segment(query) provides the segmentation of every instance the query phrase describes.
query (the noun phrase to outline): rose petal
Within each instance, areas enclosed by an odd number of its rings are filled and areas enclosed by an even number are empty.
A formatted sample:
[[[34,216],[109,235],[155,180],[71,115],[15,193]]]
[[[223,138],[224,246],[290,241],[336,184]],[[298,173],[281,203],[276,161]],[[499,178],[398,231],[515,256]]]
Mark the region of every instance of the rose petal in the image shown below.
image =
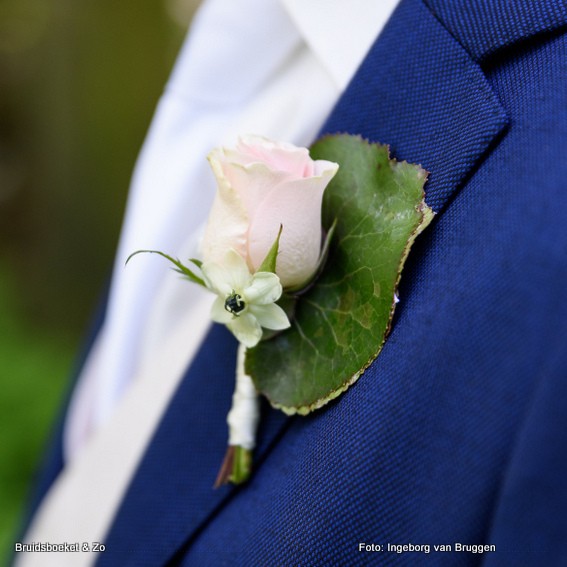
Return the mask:
[[[267,272],[258,272],[253,275],[251,284],[243,292],[248,302],[258,305],[263,305],[275,302],[279,299],[282,293],[282,287],[278,276],[275,274]]]
[[[314,163],[314,167],[313,176],[330,176],[328,180],[332,179],[339,169],[339,164],[325,160],[315,160]]]
[[[256,213],[257,208],[270,193],[272,189],[287,180],[294,179],[293,175],[285,171],[277,171],[272,169],[267,165],[263,163],[253,163],[245,165],[237,163],[227,162],[222,165],[225,176],[235,190],[238,194],[246,210],[248,219],[253,218]]]
[[[290,327],[290,322],[284,310],[274,303],[266,305],[250,305],[250,313],[256,318],[261,326],[267,329],[274,330],[282,330]]]
[[[234,317],[232,321],[227,324],[227,326],[240,342],[249,348],[256,346],[262,337],[262,329],[257,319],[249,313],[245,313],[237,317]]]
[[[271,170],[285,172],[293,178],[300,178],[313,175],[313,162],[306,148],[283,142],[277,142],[258,136],[247,135],[238,139],[235,153],[231,155],[230,160],[236,159],[240,159],[239,163],[245,164],[258,163],[265,163]]]
[[[217,181],[218,187],[203,238],[203,257],[206,262],[221,262],[227,249],[234,248],[244,257],[246,257],[246,241],[249,219],[244,205],[236,190],[230,184],[223,171],[222,165],[223,155],[220,150],[214,150],[207,156]]]
[[[276,272],[284,288],[302,284],[310,278],[317,266],[321,247],[321,209],[323,193],[327,185],[337,171],[337,164],[330,164],[319,176],[286,182],[274,188],[257,209],[254,217],[251,222],[248,234],[248,247],[249,263],[257,270],[277,236],[280,224],[283,226],[276,268]]]

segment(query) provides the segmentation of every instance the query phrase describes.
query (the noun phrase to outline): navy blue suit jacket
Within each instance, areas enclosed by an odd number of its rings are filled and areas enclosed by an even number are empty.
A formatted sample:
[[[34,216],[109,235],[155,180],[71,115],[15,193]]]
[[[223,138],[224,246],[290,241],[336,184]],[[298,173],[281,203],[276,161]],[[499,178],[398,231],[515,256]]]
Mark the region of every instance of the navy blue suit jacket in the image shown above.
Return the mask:
[[[233,389],[235,342],[223,328],[214,327],[179,388],[131,484],[108,535],[98,566],[224,565],[416,565],[567,566],[567,78],[567,4],[561,0],[403,0],[324,126],[323,132],[349,132],[391,145],[393,156],[421,164],[430,171],[426,199],[438,217],[417,242],[405,267],[394,325],[384,349],[362,378],[339,400],[308,417],[288,418],[264,406],[253,479],[244,487],[211,488],[227,443],[225,421]],[[455,551],[455,544],[495,544],[496,552],[482,554]],[[430,553],[387,551],[387,544],[430,544]],[[43,491],[62,463],[56,447],[42,487]],[[433,545],[452,544],[453,553],[434,552]],[[359,543],[372,544],[381,551],[359,551]]]

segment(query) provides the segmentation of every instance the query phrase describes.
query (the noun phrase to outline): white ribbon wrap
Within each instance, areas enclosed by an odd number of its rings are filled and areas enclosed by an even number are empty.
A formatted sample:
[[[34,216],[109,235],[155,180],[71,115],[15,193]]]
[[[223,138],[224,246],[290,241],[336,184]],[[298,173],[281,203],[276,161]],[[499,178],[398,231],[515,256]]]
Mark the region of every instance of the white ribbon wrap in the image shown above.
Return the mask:
[[[248,450],[254,449],[256,442],[256,431],[259,419],[259,398],[253,383],[251,377],[245,373],[244,367],[244,363],[246,348],[243,344],[239,344],[237,356],[236,375],[236,386],[233,396],[231,409],[227,417],[227,421],[229,428],[229,445],[242,447]]]

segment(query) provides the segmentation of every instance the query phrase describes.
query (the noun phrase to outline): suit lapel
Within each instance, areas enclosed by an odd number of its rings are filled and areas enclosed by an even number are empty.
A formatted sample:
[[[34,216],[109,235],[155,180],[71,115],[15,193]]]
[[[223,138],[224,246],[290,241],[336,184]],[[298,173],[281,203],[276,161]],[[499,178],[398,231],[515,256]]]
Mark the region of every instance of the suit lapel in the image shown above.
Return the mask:
[[[481,68],[475,59],[421,0],[403,0],[323,127],[322,133],[347,132],[389,144],[394,157],[422,164],[431,173],[426,189],[428,203],[437,211],[441,211],[504,133],[507,125],[506,114],[490,87]],[[99,557],[99,565],[163,565],[179,550],[185,551],[194,536],[237,490],[254,490],[254,479],[243,488],[224,487],[216,491],[211,488],[227,443],[225,421],[233,390],[236,344],[223,328],[213,327],[199,354],[184,378],[138,469],[107,538],[107,552]],[[291,420],[268,408],[263,415],[255,458],[255,475],[262,475],[262,463]]]
[[[489,57],[502,49],[533,37],[555,32],[567,25],[567,4],[562,0],[472,0],[424,0],[432,12],[445,25],[448,30],[463,46],[475,61],[484,62]]]
[[[430,174],[426,190],[426,201],[436,211],[440,211],[505,128],[507,123],[506,115],[478,65],[420,1],[409,1],[401,3],[323,128],[326,133],[347,132],[361,135],[370,140],[389,144],[392,154],[398,159],[421,164]]]
[[[490,57],[519,42],[563,30],[567,24],[567,3],[546,0],[465,0],[457,2],[453,0],[403,0],[368,55],[324,126],[322,133],[346,132],[361,135],[371,140],[389,144],[393,155],[398,159],[420,164],[431,173],[426,187],[426,201],[437,213],[442,210],[484,158],[494,147],[508,126],[506,113],[486,79],[482,65],[488,65]]]
[[[122,502],[106,540],[107,553],[100,555],[98,565],[143,566],[163,565],[172,555],[236,489],[228,486],[213,491],[213,484],[227,444],[226,417],[230,407],[234,383],[237,342],[223,326],[214,325],[208,335],[203,345],[179,386],[167,411],[156,431]],[[277,435],[285,419],[282,413],[270,412],[262,419],[262,429],[258,441],[258,454],[265,453],[270,443]],[[140,542],[132,548],[133,541]]]

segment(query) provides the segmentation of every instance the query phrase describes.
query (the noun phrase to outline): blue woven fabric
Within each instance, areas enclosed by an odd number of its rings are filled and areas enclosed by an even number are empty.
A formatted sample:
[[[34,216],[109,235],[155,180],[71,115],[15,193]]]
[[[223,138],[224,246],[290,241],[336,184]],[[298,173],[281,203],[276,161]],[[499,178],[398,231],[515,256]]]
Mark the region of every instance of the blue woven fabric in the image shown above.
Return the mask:
[[[563,2],[403,0],[324,127],[325,132],[345,131],[389,144],[395,157],[423,164],[431,172],[426,199],[439,214],[414,247],[405,268],[393,330],[379,358],[344,396],[310,417],[289,419],[265,407],[254,475],[248,486],[213,491],[210,487],[226,442],[224,418],[230,399],[234,368],[234,342],[223,329],[214,328],[175,396],[120,507],[99,560],[99,566],[260,566],[395,565],[560,567],[567,564],[567,198],[567,88],[567,42]],[[497,551],[485,554],[455,551],[455,544],[495,544]],[[430,545],[430,553],[387,551],[386,545]],[[358,551],[361,543],[383,546],[380,551]],[[453,545],[453,552],[435,552],[433,545]]]
[[[501,49],[530,37],[552,31],[565,26],[567,19],[567,3],[562,0],[424,0],[433,12],[476,60],[481,60]]]

